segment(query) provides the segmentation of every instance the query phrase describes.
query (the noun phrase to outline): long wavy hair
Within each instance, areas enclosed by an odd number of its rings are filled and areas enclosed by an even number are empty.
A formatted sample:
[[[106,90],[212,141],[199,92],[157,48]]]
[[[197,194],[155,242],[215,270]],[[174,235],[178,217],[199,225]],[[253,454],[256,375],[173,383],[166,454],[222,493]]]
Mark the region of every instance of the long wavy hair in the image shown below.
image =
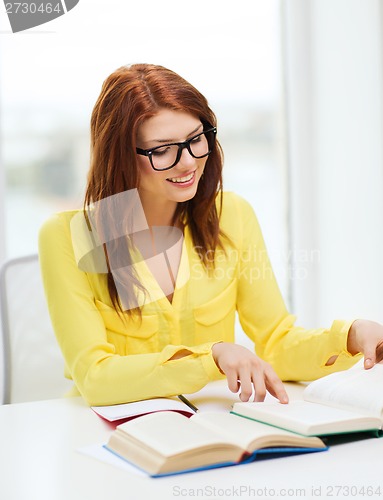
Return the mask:
[[[91,116],[91,161],[84,203],[85,210],[93,203],[119,193],[139,187],[140,179],[136,150],[136,140],[139,127],[148,119],[154,116],[162,109],[186,112],[198,118],[205,127],[216,126],[216,116],[210,108],[206,99],[196,88],[176,73],[161,66],[149,64],[135,64],[117,69],[105,80]],[[174,220],[181,218],[189,225],[194,245],[200,249],[199,254],[202,262],[207,270],[215,261],[211,258],[218,247],[222,247],[221,241],[224,236],[219,227],[219,215],[216,205],[217,194],[222,198],[222,176],[223,152],[217,139],[205,165],[205,174],[200,178],[196,194],[192,199],[178,204]],[[108,272],[108,287],[112,303],[116,310],[121,310],[113,276]]]

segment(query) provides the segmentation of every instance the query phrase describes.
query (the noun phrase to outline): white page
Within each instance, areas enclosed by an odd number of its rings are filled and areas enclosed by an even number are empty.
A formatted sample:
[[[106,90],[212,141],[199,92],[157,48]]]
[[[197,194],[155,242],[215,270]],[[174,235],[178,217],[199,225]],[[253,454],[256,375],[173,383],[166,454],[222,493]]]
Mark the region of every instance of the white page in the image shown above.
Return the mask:
[[[165,398],[155,398],[152,399],[129,403],[109,406],[93,406],[92,408],[97,414],[110,421],[114,421],[142,414],[165,410],[173,410],[187,412],[191,414],[195,412],[180,400]]]
[[[334,373],[310,383],[303,392],[303,398],[307,401],[315,402],[343,408],[348,408],[366,414],[373,414],[378,417],[382,418],[383,408],[383,364],[378,364],[368,370],[364,369],[362,360],[349,370]]]
[[[249,444],[255,439],[268,436],[281,436],[281,438],[288,436],[295,436],[291,432],[246,418],[241,417],[228,413],[203,412],[192,417],[192,420],[215,431],[220,432],[225,435],[226,439],[240,446],[244,449],[248,448]],[[270,404],[274,406],[275,402]]]
[[[124,431],[143,446],[155,450],[160,454],[164,456],[170,456],[174,454],[182,453],[190,449],[220,444],[225,445],[225,439],[221,434],[199,425],[192,420],[178,413],[172,412],[158,412],[160,413],[146,415],[122,424],[117,427],[117,432]]]
[[[294,400],[287,404],[273,403],[267,404],[262,402],[248,403],[238,403],[234,406],[233,411],[266,423],[279,427],[285,428],[294,432],[306,434],[325,434],[329,432],[346,432],[350,430],[355,426],[353,424],[358,416],[354,412],[347,410],[309,402],[301,400]],[[368,424],[361,428],[377,428],[380,423],[375,420],[374,424]],[[325,426],[331,425],[332,430],[323,429],[317,430],[314,426]],[[361,415],[359,419],[364,420]]]

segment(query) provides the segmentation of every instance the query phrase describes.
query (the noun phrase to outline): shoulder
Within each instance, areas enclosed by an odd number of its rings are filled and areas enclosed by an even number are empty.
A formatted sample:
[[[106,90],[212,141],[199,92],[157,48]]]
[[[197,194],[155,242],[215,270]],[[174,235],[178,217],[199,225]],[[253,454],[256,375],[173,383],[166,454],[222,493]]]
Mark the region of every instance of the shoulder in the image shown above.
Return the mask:
[[[222,197],[222,206],[220,196],[217,197],[217,208],[219,213],[221,213],[221,225],[229,225],[229,226],[241,224],[250,218],[255,218],[254,210],[250,203],[243,197],[233,192],[223,192]]]
[[[72,219],[78,214],[83,212],[79,209],[77,210],[69,210],[52,214],[48,219],[44,221],[39,230],[39,246],[49,244],[49,242],[54,241],[56,245],[60,242],[69,238],[70,236],[70,227]]]
[[[39,231],[38,246],[40,258],[40,262],[54,262],[64,266],[67,264],[72,266],[75,262],[76,267],[83,271],[93,273],[106,273],[108,269],[103,247],[97,236],[88,225],[89,221],[85,216],[83,208],[76,210],[70,210],[54,214],[44,222]]]
[[[254,244],[255,241],[259,241],[262,237],[262,232],[257,218],[251,203],[239,195],[232,192],[224,192],[222,198],[222,209],[220,215],[220,229],[236,247],[242,247]],[[217,199],[217,208],[219,214],[221,205]]]

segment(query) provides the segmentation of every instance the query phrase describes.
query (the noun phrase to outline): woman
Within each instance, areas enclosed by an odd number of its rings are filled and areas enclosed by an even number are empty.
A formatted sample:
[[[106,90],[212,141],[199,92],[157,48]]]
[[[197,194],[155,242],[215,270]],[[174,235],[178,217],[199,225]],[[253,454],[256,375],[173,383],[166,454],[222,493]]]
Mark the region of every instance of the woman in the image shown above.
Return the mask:
[[[366,369],[375,364],[377,348],[383,344],[383,326],[362,319],[354,322],[335,321],[329,330],[305,330],[294,326],[294,318],[287,311],[271,269],[258,223],[249,203],[231,193],[222,193],[222,154],[216,135],[216,119],[205,98],[191,85],[178,75],[160,66],[142,64],[120,68],[107,78],[92,113],[91,126],[92,153],[84,209],[56,214],[41,229],[39,247],[43,279],[53,325],[66,362],[66,375],[73,379],[78,390],[91,405],[104,405],[197,391],[210,381],[225,377],[232,392],[240,391],[240,400],[263,400],[267,389],[282,402],[288,402],[281,380],[311,380],[352,365],[364,352]],[[234,342],[234,320],[236,310],[245,333],[255,342],[256,354]]]

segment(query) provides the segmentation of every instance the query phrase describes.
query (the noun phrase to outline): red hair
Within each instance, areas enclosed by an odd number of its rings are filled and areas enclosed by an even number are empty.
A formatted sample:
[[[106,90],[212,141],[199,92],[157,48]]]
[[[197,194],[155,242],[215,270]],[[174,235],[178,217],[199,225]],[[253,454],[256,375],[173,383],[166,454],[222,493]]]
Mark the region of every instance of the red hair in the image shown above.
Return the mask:
[[[85,198],[85,206],[107,197],[139,186],[139,172],[136,151],[136,141],[138,129],[143,122],[157,114],[159,110],[164,109],[187,112],[199,119],[205,127],[216,126],[216,118],[205,97],[191,84],[174,72],[161,66],[148,64],[135,64],[117,69],[104,82],[91,116],[91,161]],[[222,195],[222,173],[223,155],[219,142],[215,141],[212,151],[207,160],[205,167],[206,174],[199,181],[197,192],[193,198],[178,205],[175,216],[175,221],[181,216],[189,225],[194,245],[201,249],[200,255],[205,267],[209,267],[211,260],[207,258],[221,245],[218,213],[215,202],[217,194]],[[114,306],[118,301],[113,280],[109,274],[108,286]]]

